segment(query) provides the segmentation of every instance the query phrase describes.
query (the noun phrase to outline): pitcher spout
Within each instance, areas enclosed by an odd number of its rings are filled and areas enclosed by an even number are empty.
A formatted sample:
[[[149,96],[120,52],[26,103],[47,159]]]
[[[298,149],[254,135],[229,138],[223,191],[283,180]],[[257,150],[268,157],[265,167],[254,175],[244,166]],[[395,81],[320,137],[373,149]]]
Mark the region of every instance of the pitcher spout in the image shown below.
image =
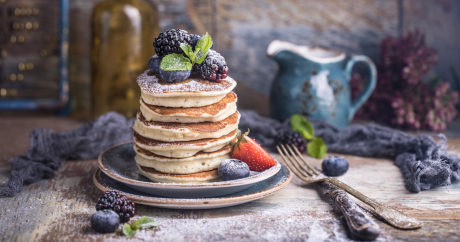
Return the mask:
[[[311,60],[309,61],[320,63],[330,63],[342,61],[345,57],[345,52],[338,50],[319,47],[305,46],[296,45],[285,41],[277,40],[273,40],[269,45],[267,49],[267,56],[274,59],[279,63],[283,62],[287,58],[297,58]],[[280,56],[279,53],[284,53]]]
[[[276,61],[280,64],[281,64],[288,59],[298,58],[299,57],[295,54],[295,50],[297,46],[288,42],[277,40],[273,40],[269,45],[267,49],[267,56],[275,60]],[[283,51],[283,54],[279,54],[279,53]]]
[[[290,72],[295,70],[293,69],[302,69],[301,67],[306,65],[306,59],[297,53],[296,48],[297,46],[287,42],[277,40],[273,40],[270,44],[267,49],[267,56],[271,58],[277,62],[281,70]]]

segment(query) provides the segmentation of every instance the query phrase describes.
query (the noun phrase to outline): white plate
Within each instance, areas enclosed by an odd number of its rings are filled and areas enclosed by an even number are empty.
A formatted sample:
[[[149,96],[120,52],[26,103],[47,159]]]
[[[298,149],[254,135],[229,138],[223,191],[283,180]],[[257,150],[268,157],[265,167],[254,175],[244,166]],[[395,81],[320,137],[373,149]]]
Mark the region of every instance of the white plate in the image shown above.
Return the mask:
[[[103,191],[113,190],[123,194],[136,203],[163,208],[182,209],[206,209],[219,208],[233,206],[249,202],[271,195],[285,186],[290,182],[292,176],[289,170],[283,165],[281,165],[281,169],[272,177],[259,182],[249,188],[233,194],[210,198],[173,198],[157,197],[140,192],[125,185],[125,184],[111,178],[99,170],[97,170],[93,177],[93,180],[96,186]]]
[[[281,168],[279,161],[274,166],[262,172],[252,172],[249,177],[241,179],[229,181],[221,181],[197,184],[163,183],[154,182],[139,174],[134,158],[136,154],[133,148],[133,142],[129,142],[110,147],[101,154],[98,159],[100,169],[108,176],[136,190],[149,194],[166,197],[187,198],[194,198],[215,197],[238,192],[248,188],[259,182],[267,179],[275,175]]]

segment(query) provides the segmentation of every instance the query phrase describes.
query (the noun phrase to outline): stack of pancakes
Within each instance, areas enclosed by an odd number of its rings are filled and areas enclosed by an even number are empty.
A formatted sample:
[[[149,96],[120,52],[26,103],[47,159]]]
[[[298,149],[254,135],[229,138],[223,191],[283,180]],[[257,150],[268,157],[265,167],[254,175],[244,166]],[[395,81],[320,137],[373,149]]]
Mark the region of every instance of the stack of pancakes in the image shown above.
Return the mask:
[[[190,78],[178,83],[168,83],[152,72],[146,71],[138,77],[137,81],[141,89],[140,111],[132,128],[134,132],[134,148],[137,154],[135,158],[140,173],[153,181],[162,182],[191,183],[207,182],[218,178],[217,168],[222,161],[231,157],[231,147],[230,142],[235,138],[240,116],[236,108],[237,96],[232,91],[237,84],[232,78],[228,77],[217,83],[195,78]]]

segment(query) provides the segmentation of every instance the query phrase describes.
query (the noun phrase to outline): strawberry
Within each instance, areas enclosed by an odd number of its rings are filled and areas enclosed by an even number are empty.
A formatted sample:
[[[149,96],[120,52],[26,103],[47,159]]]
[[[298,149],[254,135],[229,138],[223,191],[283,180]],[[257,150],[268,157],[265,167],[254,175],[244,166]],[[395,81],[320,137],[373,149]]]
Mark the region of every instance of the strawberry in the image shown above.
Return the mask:
[[[242,135],[240,129],[237,132],[237,139],[236,143],[232,142],[232,158],[240,160],[244,162],[248,165],[250,170],[255,171],[263,171],[275,165],[276,161],[257,143],[254,140],[247,136],[250,130]]]

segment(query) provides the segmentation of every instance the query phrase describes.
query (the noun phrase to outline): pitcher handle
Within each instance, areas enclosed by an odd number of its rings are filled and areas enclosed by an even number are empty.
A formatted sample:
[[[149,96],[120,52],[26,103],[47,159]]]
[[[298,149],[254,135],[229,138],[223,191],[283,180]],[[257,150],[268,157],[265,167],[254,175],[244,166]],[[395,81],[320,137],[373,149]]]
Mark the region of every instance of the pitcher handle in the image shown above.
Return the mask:
[[[352,120],[356,112],[365,102],[370,97],[372,93],[375,88],[377,80],[377,71],[375,65],[369,57],[361,55],[357,55],[351,57],[349,61],[347,62],[345,70],[345,77],[348,82],[351,80],[352,68],[356,62],[362,62],[366,63],[370,70],[370,78],[364,89],[352,103],[349,109],[348,121]]]

